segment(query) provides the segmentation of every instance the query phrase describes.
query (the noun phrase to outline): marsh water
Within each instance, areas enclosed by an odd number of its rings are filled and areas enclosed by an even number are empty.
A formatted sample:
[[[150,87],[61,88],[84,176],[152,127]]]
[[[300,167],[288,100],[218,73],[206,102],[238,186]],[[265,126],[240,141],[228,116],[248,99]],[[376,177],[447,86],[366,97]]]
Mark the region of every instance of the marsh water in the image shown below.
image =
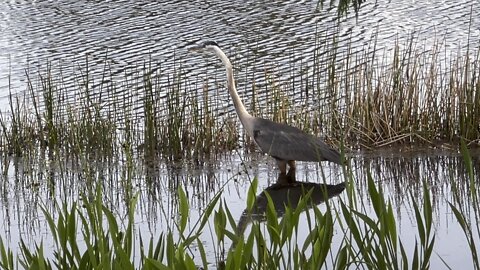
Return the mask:
[[[39,76],[47,73],[48,67],[64,88],[77,87],[86,71],[97,77],[92,86],[104,79],[101,75],[108,69],[108,80],[131,83],[131,87],[124,87],[122,92],[110,91],[104,106],[113,106],[117,100],[130,100],[132,110],[139,110],[142,86],[135,84],[139,66],[149,65],[167,81],[178,75],[194,82],[186,89],[200,88],[205,80],[218,81],[218,89],[212,88],[208,94],[220,96],[217,101],[220,114],[233,109],[227,95],[222,89],[224,74],[216,59],[188,54],[186,47],[203,40],[214,40],[223,46],[234,62],[239,89],[248,104],[253,83],[261,89],[267,73],[275,74],[277,82],[307,89],[320,61],[329,61],[323,51],[335,46],[340,56],[350,54],[378,54],[388,58],[396,43],[405,44],[412,35],[427,55],[434,46],[440,46],[445,64],[452,55],[465,54],[480,44],[480,7],[478,1],[367,1],[356,17],[353,12],[337,21],[336,8],[319,7],[317,1],[257,1],[237,2],[215,1],[172,1],[157,3],[137,1],[76,1],[66,2],[46,1],[18,2],[1,1],[0,8],[0,111],[8,114],[10,93],[21,96],[27,92],[27,73],[35,89],[40,88]],[[437,239],[431,269],[444,268],[442,259],[454,269],[473,267],[464,235],[448,205],[453,198],[452,179],[460,188],[456,191],[468,198],[467,170],[456,146],[444,145],[435,149],[390,148],[376,151],[350,153],[353,178],[367,213],[374,213],[367,198],[366,178],[369,170],[376,183],[388,194],[397,213],[400,236],[414,243],[415,225],[409,194],[421,197],[422,183],[427,182],[432,194]],[[28,240],[30,245],[42,238],[48,247],[49,229],[38,206],[52,209],[55,201],[75,201],[88,189],[87,181],[92,175],[105,183],[105,201],[119,217],[125,216],[125,202],[131,195],[126,190],[122,178],[128,171],[124,155],[102,161],[53,159],[40,151],[31,157],[4,157],[2,163],[0,236],[15,249],[21,238]],[[140,197],[136,219],[139,231],[155,237],[174,220],[176,211],[175,190],[178,185],[184,186],[189,195],[194,220],[211,199],[220,189],[234,216],[239,219],[246,204],[246,191],[254,177],[259,178],[259,190],[274,184],[277,176],[274,162],[266,156],[238,149],[198,165],[188,160],[173,163],[161,162],[152,170],[144,165],[140,153],[135,160],[132,189],[139,192]],[[339,183],[345,181],[341,167],[326,163],[319,164],[299,163],[298,176],[301,181]],[[211,235],[203,235],[208,255],[218,252]],[[479,152],[472,152],[475,176],[479,179]],[[81,102],[74,93],[66,93],[65,103]],[[290,96],[293,102],[304,92],[299,91]],[[144,114],[135,111],[139,118]]]
[[[9,91],[16,93],[26,90],[26,70],[33,79],[39,74],[45,74],[49,63],[56,74],[61,73],[62,82],[65,86],[81,83],[74,79],[79,73],[84,72],[88,62],[90,72],[102,73],[107,67],[109,76],[124,78],[135,75],[136,68],[147,62],[154,63],[153,69],[173,74],[173,67],[179,68],[190,77],[201,75],[202,79],[218,75],[205,68],[213,62],[187,54],[186,48],[193,43],[204,40],[214,40],[221,44],[231,57],[240,76],[237,80],[242,89],[250,89],[253,82],[258,82],[266,70],[276,70],[275,75],[298,82],[313,72],[313,66],[334,42],[342,52],[356,52],[375,51],[383,55],[384,51],[391,51],[396,41],[405,46],[410,37],[416,37],[418,47],[424,47],[425,53],[430,53],[434,44],[441,43],[446,57],[464,52],[479,45],[480,33],[479,10],[477,1],[411,1],[399,3],[392,1],[366,1],[357,17],[351,12],[337,22],[336,8],[320,7],[317,1],[290,1],[229,3],[222,1],[172,1],[153,3],[146,1],[118,1],[114,3],[98,1],[85,1],[62,3],[51,1],[37,1],[21,4],[2,0],[0,13],[0,106],[5,108]]]

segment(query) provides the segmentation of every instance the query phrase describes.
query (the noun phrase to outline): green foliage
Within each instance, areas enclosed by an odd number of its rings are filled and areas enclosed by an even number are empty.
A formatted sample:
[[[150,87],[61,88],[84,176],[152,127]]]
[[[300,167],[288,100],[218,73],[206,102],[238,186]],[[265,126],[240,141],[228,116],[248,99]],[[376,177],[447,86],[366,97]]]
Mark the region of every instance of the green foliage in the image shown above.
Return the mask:
[[[468,190],[469,197],[468,197],[466,202],[459,196],[457,191],[459,187],[455,180],[452,177],[451,182],[454,196],[453,201],[449,202],[450,207],[454,214],[456,219],[464,234],[469,248],[470,248],[473,265],[475,269],[480,269],[480,253],[477,239],[480,238],[480,216],[480,210],[478,198],[478,190],[476,186],[478,186],[478,179],[476,179],[473,170],[473,162],[465,143],[462,140],[461,147],[461,151],[467,171],[469,177]],[[472,209],[475,218],[474,221],[476,224],[471,223],[467,218],[471,213]]]
[[[64,203],[57,207],[58,216],[54,219],[47,207],[42,209],[53,239],[54,246],[52,256],[46,256],[43,242],[36,243],[33,249],[21,241],[18,257],[0,240],[0,269],[129,269],[197,269],[200,265],[205,269],[211,268],[213,262],[220,269],[269,269],[273,268],[314,269],[329,268],[332,264],[335,269],[429,269],[435,246],[435,236],[432,203],[428,183],[423,182],[423,197],[419,200],[410,193],[417,231],[415,244],[407,246],[397,231],[397,222],[392,204],[378,184],[368,175],[368,197],[373,209],[372,213],[365,212],[353,202],[344,202],[342,198],[332,201],[327,201],[322,210],[311,202],[312,190],[305,190],[296,207],[286,206],[284,215],[279,218],[273,199],[266,193],[267,205],[264,216],[264,222],[251,221],[250,231],[238,233],[235,220],[225,202],[221,200],[221,192],[215,195],[196,221],[190,220],[190,206],[188,197],[182,188],[177,188],[178,202],[178,218],[175,227],[160,233],[157,239],[151,237],[147,242],[141,234],[135,235],[135,214],[137,195],[131,198],[125,220],[121,220],[102,202],[102,189],[98,186],[94,196],[85,197],[78,203]],[[449,205],[466,237],[475,269],[479,269],[477,240],[479,229],[478,224],[469,223],[468,216],[457,197]],[[208,224],[213,225],[217,248],[214,262],[211,254],[207,254],[202,237]],[[254,210],[257,181],[253,179],[247,199],[247,209]],[[464,147],[463,154],[468,168],[472,159]],[[234,243],[228,251],[223,248],[227,242]],[[335,241],[340,243],[336,249],[331,244]],[[347,189],[354,189],[354,185],[347,185]],[[478,214],[478,204],[473,209]],[[304,240],[300,240],[300,234],[305,235]],[[473,193],[471,199],[477,198]]]
[[[382,269],[426,269],[428,268],[435,241],[434,235],[432,231],[432,213],[431,202],[426,182],[424,185],[423,212],[415,201],[415,197],[411,195],[418,231],[417,235],[420,239],[420,243],[415,242],[415,245],[406,250],[414,250],[414,254],[409,257],[402,241],[397,233],[397,226],[391,202],[386,200],[382,190],[377,188],[370,174],[368,176],[368,186],[369,194],[376,217],[373,218],[355,209],[355,207],[351,208],[341,202],[342,216],[343,220],[341,226],[345,234],[350,235],[349,237],[344,239],[345,244],[340,250],[337,257],[341,265],[354,264],[358,267],[362,267]],[[349,257],[352,261],[348,262]]]
[[[5,245],[2,238],[0,236],[0,268],[3,269],[14,269],[15,261],[13,256],[13,252],[5,246]]]
[[[317,47],[314,53],[315,63],[313,75],[300,78],[301,83],[275,81],[281,75],[266,71],[264,76],[265,86],[260,89],[252,81],[253,99],[245,101],[253,115],[293,125],[313,134],[329,134],[333,144],[347,143],[345,148],[371,148],[400,143],[418,144],[465,140],[469,144],[476,144],[480,135],[480,90],[478,49],[451,60],[451,65],[445,65],[441,60],[441,41],[428,48],[416,48],[418,41],[414,36],[403,44],[398,41],[393,51],[380,55],[375,44],[360,53],[349,52],[341,56],[337,39],[318,36]],[[152,62],[135,68],[135,85],[126,76],[118,85],[113,79],[107,80],[110,70],[106,69],[103,74],[90,74],[87,58],[80,76],[73,78],[81,83],[66,87],[61,83],[64,79],[47,63],[46,71],[39,75],[38,81],[32,81],[27,73],[27,91],[22,95],[9,95],[9,111],[0,112],[0,152],[16,156],[33,155],[40,147],[51,155],[62,154],[69,158],[78,158],[84,155],[110,159],[126,148],[144,155],[146,163],[153,164],[160,159],[175,161],[187,159],[202,162],[237,148],[243,142],[248,150],[252,143],[249,138],[240,138],[236,117],[230,112],[226,112],[217,95],[212,95],[211,84],[186,77],[181,69],[174,67],[170,75],[152,70]],[[308,81],[314,81],[316,87],[309,86]],[[299,69],[309,71],[308,65]],[[134,86],[142,89],[131,92]],[[346,1],[348,5],[360,1]]]

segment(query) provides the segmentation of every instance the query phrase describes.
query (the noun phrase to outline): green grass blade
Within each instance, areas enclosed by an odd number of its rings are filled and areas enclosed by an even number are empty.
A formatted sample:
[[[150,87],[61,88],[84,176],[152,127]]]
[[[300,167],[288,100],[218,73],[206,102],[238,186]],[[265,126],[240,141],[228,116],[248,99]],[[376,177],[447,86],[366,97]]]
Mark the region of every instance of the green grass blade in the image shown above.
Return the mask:
[[[178,187],[177,191],[179,199],[180,221],[180,234],[184,232],[186,227],[189,215],[189,205],[188,200],[184,191],[182,187]]]

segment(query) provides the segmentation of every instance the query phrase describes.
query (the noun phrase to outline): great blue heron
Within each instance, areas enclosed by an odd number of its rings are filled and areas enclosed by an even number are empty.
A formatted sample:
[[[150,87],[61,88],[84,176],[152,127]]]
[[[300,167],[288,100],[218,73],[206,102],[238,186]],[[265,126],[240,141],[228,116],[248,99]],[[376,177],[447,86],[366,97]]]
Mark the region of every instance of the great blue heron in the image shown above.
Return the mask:
[[[207,41],[201,45],[188,49],[191,51],[212,51],[219,57],[225,66],[226,70],[228,90],[233,100],[236,112],[244,128],[260,149],[274,158],[276,161],[280,170],[280,176],[285,176],[288,182],[295,182],[295,161],[330,161],[338,164],[342,164],[341,156],[338,151],[332,148],[319,138],[310,135],[295,127],[265,119],[254,117],[248,113],[238,94],[236,89],[232,65],[229,59],[215,41]],[[288,175],[286,171],[288,163],[289,168]]]

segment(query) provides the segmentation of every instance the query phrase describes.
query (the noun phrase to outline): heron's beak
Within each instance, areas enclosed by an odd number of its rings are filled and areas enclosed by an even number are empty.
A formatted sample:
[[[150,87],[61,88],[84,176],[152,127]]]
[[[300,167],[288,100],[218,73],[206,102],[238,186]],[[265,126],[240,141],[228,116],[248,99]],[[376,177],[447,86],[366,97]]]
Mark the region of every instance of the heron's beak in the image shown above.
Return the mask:
[[[204,48],[203,46],[193,46],[188,48],[188,52],[201,52],[205,49]]]

